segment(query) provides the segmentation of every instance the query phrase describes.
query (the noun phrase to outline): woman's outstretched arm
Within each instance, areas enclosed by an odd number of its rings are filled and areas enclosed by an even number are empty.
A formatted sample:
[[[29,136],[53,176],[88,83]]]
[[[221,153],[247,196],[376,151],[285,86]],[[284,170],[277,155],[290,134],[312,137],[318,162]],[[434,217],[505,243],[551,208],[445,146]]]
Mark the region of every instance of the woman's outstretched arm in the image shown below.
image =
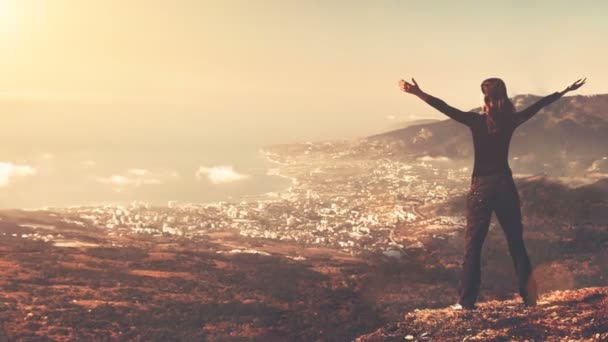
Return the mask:
[[[415,95],[442,113],[455,120],[468,126],[470,126],[473,121],[478,114],[471,112],[464,112],[449,105],[442,100],[438,98],[428,94],[421,90],[416,81],[412,78],[413,85],[404,80],[400,80],[399,85],[402,91]]]
[[[514,113],[515,118],[515,122],[517,126],[523,123],[528,120],[544,107],[550,104],[558,99],[568,92],[575,90],[582,86],[585,82],[586,78],[584,79],[580,79],[567,86],[563,91],[555,92],[542,98],[527,108],[519,112]]]

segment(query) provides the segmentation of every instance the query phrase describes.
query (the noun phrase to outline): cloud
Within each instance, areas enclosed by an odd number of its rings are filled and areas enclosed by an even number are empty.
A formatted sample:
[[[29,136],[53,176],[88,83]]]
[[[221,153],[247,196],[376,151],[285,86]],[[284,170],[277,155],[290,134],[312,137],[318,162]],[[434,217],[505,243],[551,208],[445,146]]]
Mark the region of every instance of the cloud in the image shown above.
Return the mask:
[[[177,171],[163,172],[153,172],[149,170],[141,168],[133,168],[127,170],[122,174],[117,174],[104,177],[95,177],[95,181],[99,182],[99,183],[112,185],[120,187],[150,185],[156,185],[164,183],[166,179],[179,177]]]
[[[426,155],[426,156],[421,157],[417,158],[417,160],[424,161],[431,161],[446,162],[451,161],[451,159],[447,157],[443,156],[440,156],[434,157]]]
[[[137,186],[155,184],[162,184],[162,180],[157,178],[130,177],[122,175],[114,175],[107,177],[97,177],[96,179],[99,183],[116,185],[121,186],[133,185]]]
[[[211,183],[216,184],[229,183],[248,178],[248,175],[241,174],[234,171],[232,166],[220,166],[208,167],[200,166],[198,170],[196,171],[195,176],[200,181],[203,177],[207,177],[207,178]]]
[[[10,162],[0,162],[0,187],[7,186],[12,178],[17,177],[23,177],[32,175],[36,173],[36,169],[32,168],[31,166],[23,165],[16,165]]]

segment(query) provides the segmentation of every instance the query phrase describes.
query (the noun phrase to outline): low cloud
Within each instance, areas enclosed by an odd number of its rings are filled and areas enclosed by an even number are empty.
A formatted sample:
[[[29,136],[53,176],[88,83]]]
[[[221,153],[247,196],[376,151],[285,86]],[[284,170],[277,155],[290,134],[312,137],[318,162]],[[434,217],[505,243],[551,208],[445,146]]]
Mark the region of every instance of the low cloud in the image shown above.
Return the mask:
[[[113,175],[108,177],[97,177],[96,180],[100,183],[122,186],[132,185],[136,186],[156,184],[161,184],[162,180],[155,178],[130,177],[122,175]]]
[[[99,183],[112,185],[120,187],[150,185],[156,185],[164,183],[167,179],[178,177],[178,173],[174,171],[168,172],[153,172],[149,170],[141,168],[133,168],[127,170],[122,174],[118,174],[102,177],[95,177],[95,181],[99,182]]]
[[[36,173],[36,169],[32,168],[31,166],[25,165],[17,165],[10,162],[0,162],[0,187],[7,186],[13,178],[19,177],[23,177],[32,175]]]
[[[432,157],[427,155],[428,156],[425,156],[417,158],[417,160],[421,161],[434,162],[447,162],[451,161],[451,159],[447,157],[443,156]]]
[[[235,171],[232,166],[220,166],[208,167],[200,166],[198,170],[196,171],[195,176],[198,181],[205,177],[213,184],[218,184],[229,183],[237,181],[248,178],[248,175],[241,174]]]

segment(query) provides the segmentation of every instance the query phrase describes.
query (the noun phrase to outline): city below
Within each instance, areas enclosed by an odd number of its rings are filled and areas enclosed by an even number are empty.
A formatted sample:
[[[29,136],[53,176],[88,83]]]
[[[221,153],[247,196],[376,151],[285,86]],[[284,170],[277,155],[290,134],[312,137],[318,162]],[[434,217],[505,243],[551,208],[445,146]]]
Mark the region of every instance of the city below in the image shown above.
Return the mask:
[[[466,218],[464,208],[471,175],[470,160],[454,160],[444,156],[402,154],[400,144],[363,139],[352,141],[331,141],[267,146],[261,151],[274,166],[267,173],[291,179],[291,186],[283,191],[212,203],[182,203],[169,200],[166,206],[154,206],[138,200],[128,205],[56,207],[0,211],[0,221],[4,271],[0,278],[5,293],[0,312],[6,335],[26,340],[45,335],[57,340],[223,340],[227,338],[267,340],[315,340],[319,335],[329,340],[351,340],[364,334],[401,334],[399,340],[412,335],[413,331],[380,326],[403,320],[404,313],[421,308],[438,309],[453,304],[460,275]],[[606,283],[608,242],[605,179],[574,189],[540,176],[516,177],[521,195],[527,244],[542,293],[588,286],[589,296],[599,296],[592,288]],[[503,234],[493,220],[486,241],[482,302],[516,298],[515,274]],[[564,296],[577,302],[576,312],[593,315],[584,298],[587,292],[573,292]],[[602,333],[590,323],[580,336]],[[417,332],[422,341],[437,334],[426,330]],[[467,325],[455,327],[461,336],[469,334]],[[487,320],[472,321],[475,326],[485,326]],[[595,315],[597,324],[604,324],[605,319]],[[511,312],[498,314],[505,319],[511,318]],[[537,315],[550,319],[542,308]],[[551,307],[568,310],[558,302]],[[589,303],[598,306],[602,297]],[[500,310],[488,303],[487,310]],[[563,312],[564,318],[576,315]],[[491,334],[506,334],[497,330]]]
[[[381,143],[363,141],[340,141],[292,145],[284,150],[282,146],[270,147],[262,152],[277,166],[268,173],[290,178],[293,184],[283,192],[244,197],[240,202],[222,201],[210,204],[178,203],[170,200],[166,207],[153,206],[138,200],[127,206],[109,205],[90,207],[46,208],[50,215],[59,215],[67,225],[102,228],[111,236],[143,236],[152,237],[171,236],[187,239],[220,239],[228,236],[263,240],[267,239],[294,243],[301,246],[327,247],[353,255],[368,252],[382,252],[388,256],[399,257],[404,250],[424,247],[421,237],[445,238],[464,226],[464,216],[435,216],[428,213],[429,208],[465,191],[471,173],[468,167],[453,168],[444,167],[451,164],[440,158],[421,158],[405,161],[382,157],[382,151],[388,151]],[[88,244],[84,241],[66,241],[61,234],[54,234],[51,226],[39,232],[21,235],[22,238],[42,240],[62,246]],[[266,253],[244,247],[233,252]]]

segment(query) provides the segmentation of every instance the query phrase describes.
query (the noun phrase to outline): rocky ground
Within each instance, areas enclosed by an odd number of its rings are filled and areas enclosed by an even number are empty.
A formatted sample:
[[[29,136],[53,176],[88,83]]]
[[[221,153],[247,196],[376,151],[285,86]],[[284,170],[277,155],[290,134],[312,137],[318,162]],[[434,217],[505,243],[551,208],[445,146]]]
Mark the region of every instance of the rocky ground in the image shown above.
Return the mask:
[[[527,308],[515,300],[481,302],[476,310],[453,310],[449,308],[416,310],[405,315],[403,321],[389,324],[371,333],[357,337],[356,342],[397,341],[562,341],[608,341],[608,287],[594,287],[576,290],[556,291],[543,295],[537,307]]]
[[[507,340],[510,335],[516,340],[606,339],[606,276],[608,272],[608,231],[602,226],[579,226],[527,225],[527,241],[544,302],[537,308],[524,312],[515,293],[515,277],[502,232],[496,227],[491,229],[485,245],[480,309],[475,312],[451,312],[443,309],[454,302],[459,275],[463,236],[458,230],[445,239],[421,236],[424,248],[404,250],[400,258],[387,257],[381,253],[355,256],[330,249],[271,240],[245,238],[229,231],[205,236],[192,240],[170,236],[128,235],[110,235],[106,229],[69,223],[58,213],[47,211],[15,211],[0,211],[0,341],[82,341],[105,340],[128,341],[351,341],[357,339],[401,340],[405,338],[441,341],[468,337],[483,340]],[[413,233],[404,228],[396,237]],[[556,292],[570,289],[580,289],[574,292]]]
[[[322,250],[309,250],[304,261],[288,258],[299,256],[297,246],[262,246],[265,252],[257,253],[254,245],[240,245],[246,241],[228,238],[191,241],[169,237],[131,237],[107,236],[101,228],[73,226],[46,212],[15,212],[1,212],[0,219],[0,338],[9,341],[95,341],[99,340],[136,341],[224,341],[257,340],[262,341],[313,340],[321,336],[328,340],[349,340],[382,324],[376,309],[361,293],[361,275],[370,267],[360,260]],[[62,242],[71,241],[70,246],[28,238],[35,233],[62,234]]]

